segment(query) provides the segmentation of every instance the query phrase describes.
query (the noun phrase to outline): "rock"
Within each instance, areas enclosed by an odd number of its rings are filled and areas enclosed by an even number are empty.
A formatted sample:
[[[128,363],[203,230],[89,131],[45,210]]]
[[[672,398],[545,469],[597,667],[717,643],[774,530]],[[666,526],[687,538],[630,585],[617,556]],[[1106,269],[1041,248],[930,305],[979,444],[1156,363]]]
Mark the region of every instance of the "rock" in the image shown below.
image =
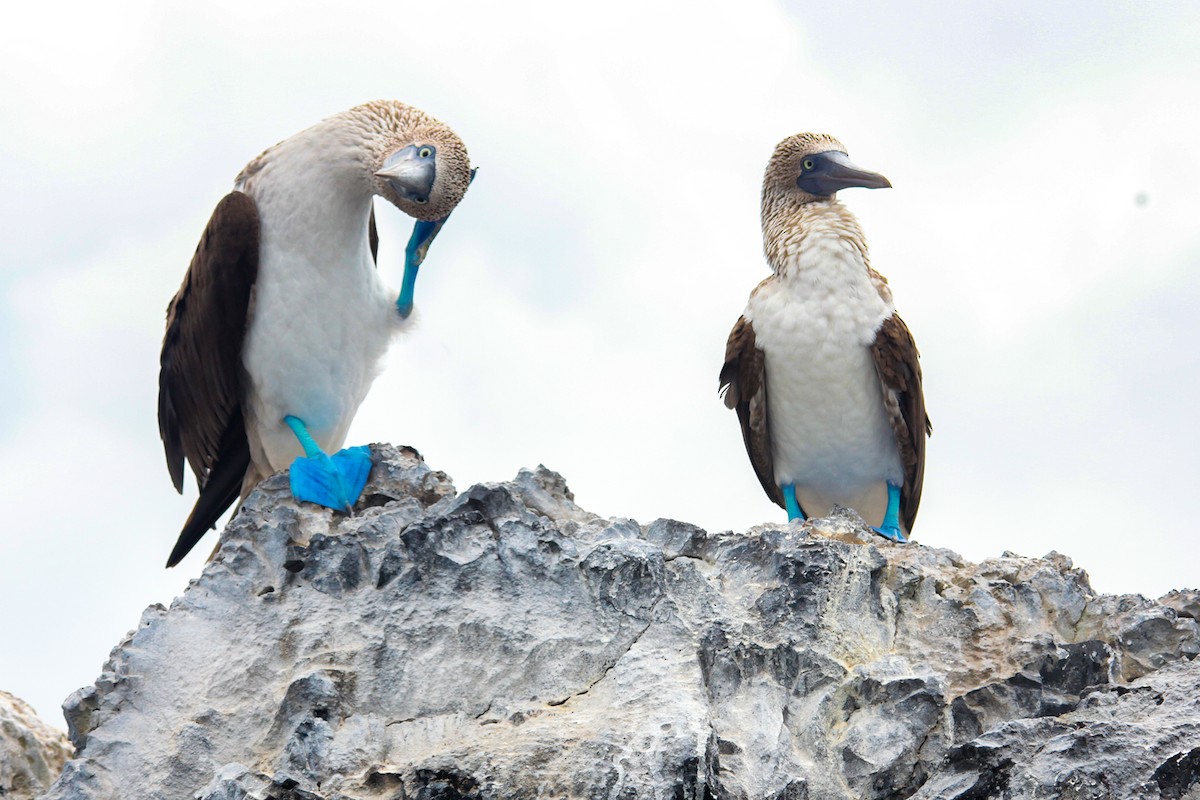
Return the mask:
[[[1084,573],[1059,553],[1035,560],[1008,554],[973,565],[947,550],[885,542],[847,510],[801,525],[761,525],[743,533],[710,533],[684,522],[602,519],[577,507],[561,476],[542,468],[459,494],[413,450],[380,446],[362,511],[351,518],[290,500],[285,475],[265,481],[226,530],[218,556],[168,609],[155,605],[111,655],[98,681],[69,698],[65,710],[78,753],[46,798],[297,799],[611,798],[821,800],[856,798],[1196,797],[1200,786],[1200,635],[1193,594],[1176,603],[1094,594]]]
[[[1086,798],[1124,800],[1200,798],[1200,660],[1175,662],[1128,685],[1099,686],[1072,709],[1059,715],[1040,715],[1004,721],[980,736],[947,751],[938,773],[911,796],[916,800],[965,800],[969,798],[1007,798],[1050,797],[1072,800]]]
[[[1200,590],[1175,590],[1159,599],[1159,603],[1175,609],[1179,616],[1195,619],[1200,619]]]
[[[7,692],[0,691],[0,798],[7,800],[30,800],[45,791],[58,776],[73,751],[65,734],[44,723],[27,703]]]

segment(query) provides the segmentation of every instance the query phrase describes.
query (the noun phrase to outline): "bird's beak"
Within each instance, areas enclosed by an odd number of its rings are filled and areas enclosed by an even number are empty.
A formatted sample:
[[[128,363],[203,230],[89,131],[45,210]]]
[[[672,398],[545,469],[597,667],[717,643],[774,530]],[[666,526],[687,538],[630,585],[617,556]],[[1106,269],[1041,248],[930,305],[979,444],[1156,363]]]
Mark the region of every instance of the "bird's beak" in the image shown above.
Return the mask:
[[[378,177],[386,179],[395,192],[401,197],[419,204],[427,203],[436,177],[435,165],[433,159],[423,159],[419,156],[416,146],[410,145],[389,156],[385,161],[382,168],[374,174]]]
[[[405,266],[400,295],[397,301],[397,306],[401,317],[406,318],[411,314],[415,289],[415,283],[419,268],[426,256],[430,245],[448,219],[448,216],[433,221],[417,220],[405,249]],[[471,169],[470,181],[474,180],[477,169]]]
[[[845,154],[835,151],[822,154],[828,167],[809,177],[802,177],[797,183],[800,188],[811,194],[824,196],[833,194],[841,189],[856,187],[875,189],[880,188],[891,188],[892,184],[887,178],[880,174],[862,169],[853,164]]]

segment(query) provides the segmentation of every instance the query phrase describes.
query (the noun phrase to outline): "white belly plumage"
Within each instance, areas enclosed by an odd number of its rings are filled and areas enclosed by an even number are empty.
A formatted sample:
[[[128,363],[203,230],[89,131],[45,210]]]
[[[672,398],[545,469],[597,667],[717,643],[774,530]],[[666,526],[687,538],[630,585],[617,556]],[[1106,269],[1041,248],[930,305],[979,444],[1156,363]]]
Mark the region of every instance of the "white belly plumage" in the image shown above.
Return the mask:
[[[778,484],[795,483],[800,504],[809,516],[826,514],[834,504],[854,508],[871,524],[881,524],[887,501],[886,482],[902,483],[903,471],[870,348],[878,327],[893,311],[866,280],[865,267],[859,263],[856,268],[862,283],[832,291],[825,287],[791,285],[783,280],[761,288],[751,299],[747,312],[754,327],[756,343],[766,356],[768,414],[775,479]]]
[[[814,341],[804,342],[798,337],[789,346],[765,348],[768,374],[768,407],[776,480],[830,489],[902,477],[898,453],[870,353],[863,345],[840,346]]]
[[[341,449],[355,414],[376,376],[377,366],[399,324],[392,293],[381,283],[364,244],[350,259],[343,253],[338,263],[315,264],[311,254],[294,251],[260,266],[253,313],[243,352],[243,362],[249,381],[246,406],[246,426],[254,462],[280,471],[304,452],[283,419],[290,414],[300,418],[326,453]]]

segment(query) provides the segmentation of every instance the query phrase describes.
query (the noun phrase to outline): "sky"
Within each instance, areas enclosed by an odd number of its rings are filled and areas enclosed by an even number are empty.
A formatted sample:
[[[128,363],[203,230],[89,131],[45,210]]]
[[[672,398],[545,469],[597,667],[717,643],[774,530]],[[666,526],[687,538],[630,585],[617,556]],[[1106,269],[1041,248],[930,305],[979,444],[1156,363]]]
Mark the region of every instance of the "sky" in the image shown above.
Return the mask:
[[[157,367],[165,313],[210,213],[250,157],[322,118],[376,97],[402,99],[451,125],[466,142],[479,177],[431,249],[417,285],[418,328],[395,343],[348,439],[413,445],[462,490],[542,463],[564,475],[581,506],[605,516],[682,519],[718,532],[785,518],[763,495],[743,449],[736,418],[716,396],[725,340],[750,291],[766,274],[758,216],[762,172],[776,142],[802,130],[834,134],[860,166],[886,174],[894,189],[843,191],[921,349],[927,406],[934,424],[915,539],[977,560],[1011,551],[1025,556],[1068,553],[1100,592],[1157,595],[1200,584],[1195,522],[1200,481],[1200,348],[1200,103],[1200,6],[1179,2],[654,3],[306,2],[25,4],[0,31],[0,369],[0,684],[61,728],[60,701],[95,680],[108,653],[151,603],[168,603],[202,570],[214,533],[173,571],[162,567],[196,494],[190,478],[183,498],[172,490],[156,428]],[[381,272],[398,286],[410,219],[388,205],[378,206]]]

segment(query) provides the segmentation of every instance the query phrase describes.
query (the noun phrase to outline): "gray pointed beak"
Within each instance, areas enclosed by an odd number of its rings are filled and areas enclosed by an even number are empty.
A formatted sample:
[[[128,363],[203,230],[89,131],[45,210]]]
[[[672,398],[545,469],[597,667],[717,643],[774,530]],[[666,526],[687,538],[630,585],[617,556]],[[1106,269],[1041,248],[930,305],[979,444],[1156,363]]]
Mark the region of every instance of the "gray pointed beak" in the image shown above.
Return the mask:
[[[797,181],[798,187],[811,194],[824,196],[831,195],[842,189],[855,187],[875,189],[880,188],[891,188],[892,184],[884,175],[859,168],[843,153],[835,150],[820,154],[821,165],[819,169],[810,175],[803,175]]]
[[[435,161],[431,158],[420,158],[416,147],[411,145],[389,156],[379,171],[374,174],[379,177],[385,179],[397,194],[403,198],[419,204],[427,203],[436,177]]]

